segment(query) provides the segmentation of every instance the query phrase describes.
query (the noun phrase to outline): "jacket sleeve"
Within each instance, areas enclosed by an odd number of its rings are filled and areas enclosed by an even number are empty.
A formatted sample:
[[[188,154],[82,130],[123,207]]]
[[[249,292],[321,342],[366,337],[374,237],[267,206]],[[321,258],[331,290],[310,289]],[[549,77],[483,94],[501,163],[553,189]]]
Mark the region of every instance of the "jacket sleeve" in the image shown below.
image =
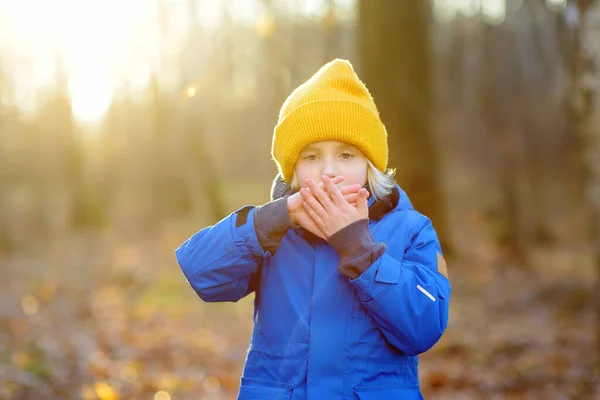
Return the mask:
[[[446,275],[445,264],[438,239],[429,219],[423,217],[423,221],[412,235],[409,245],[405,251],[402,261],[395,259],[385,252],[365,271],[358,278],[349,281],[354,287],[361,302],[385,336],[389,343],[408,355],[417,355],[430,349],[441,337],[447,326],[451,287]]]
[[[209,302],[237,301],[255,290],[254,283],[257,279],[262,261],[266,254],[259,243],[254,225],[255,207],[246,206],[229,215],[213,226],[208,227],[196,233],[175,250],[175,255],[181,269],[189,283],[202,300]]]

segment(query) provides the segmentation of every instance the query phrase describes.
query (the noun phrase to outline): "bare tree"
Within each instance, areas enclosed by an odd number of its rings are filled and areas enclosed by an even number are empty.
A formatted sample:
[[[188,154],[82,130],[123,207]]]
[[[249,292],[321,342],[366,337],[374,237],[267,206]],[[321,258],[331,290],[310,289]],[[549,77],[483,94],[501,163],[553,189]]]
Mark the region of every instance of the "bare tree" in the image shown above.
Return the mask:
[[[433,142],[431,125],[432,93],[430,37],[430,7],[428,2],[413,1],[364,0],[359,2],[359,30],[360,66],[361,74],[374,97],[389,134],[390,154],[390,165],[396,167],[398,182],[408,193],[417,209],[431,218],[445,247],[449,249],[444,202],[439,180],[438,156]]]
[[[597,275],[596,287],[592,290],[596,294],[600,292],[600,96],[600,1],[594,0],[573,0],[568,3],[565,15],[566,21],[574,25],[576,31],[573,55],[571,60],[572,72],[571,110],[578,124],[585,159],[588,167],[589,199],[591,218],[592,237]],[[596,317],[596,336],[597,354],[600,354],[600,296],[596,295],[595,299]]]

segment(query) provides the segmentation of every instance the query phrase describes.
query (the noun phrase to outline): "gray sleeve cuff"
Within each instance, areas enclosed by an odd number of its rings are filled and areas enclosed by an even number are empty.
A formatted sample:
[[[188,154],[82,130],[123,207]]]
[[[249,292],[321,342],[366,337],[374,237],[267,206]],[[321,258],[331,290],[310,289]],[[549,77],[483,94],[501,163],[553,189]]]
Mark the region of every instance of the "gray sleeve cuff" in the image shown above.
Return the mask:
[[[268,203],[256,209],[255,212],[254,224],[258,240],[264,251],[274,255],[283,237],[286,233],[288,229],[298,227],[291,220],[287,207],[287,200],[288,196],[284,197]]]
[[[334,234],[328,238],[328,242],[333,246],[340,256],[340,264],[338,268],[341,273],[351,279],[355,279],[359,276],[366,270],[385,252],[386,246],[383,242],[376,243],[373,238],[369,230],[369,220],[365,218],[349,225]]]

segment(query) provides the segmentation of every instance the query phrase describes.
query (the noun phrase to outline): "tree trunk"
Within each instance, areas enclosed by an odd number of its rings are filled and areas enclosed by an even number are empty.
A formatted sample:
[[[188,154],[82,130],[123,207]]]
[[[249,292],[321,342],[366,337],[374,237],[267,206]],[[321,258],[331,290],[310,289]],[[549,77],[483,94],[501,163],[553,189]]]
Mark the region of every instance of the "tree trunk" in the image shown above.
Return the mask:
[[[588,168],[589,198],[594,256],[597,274],[596,284],[593,290],[595,302],[596,317],[596,340],[597,354],[600,354],[600,296],[596,295],[600,292],[600,69],[600,1],[594,0],[570,1],[567,10],[571,12],[571,16],[578,15],[579,19],[570,19],[578,23],[572,62],[572,79],[571,108],[578,127],[585,159]],[[598,363],[594,372],[598,373]]]
[[[444,203],[440,181],[439,159],[434,144],[430,118],[432,109],[432,73],[430,39],[430,7],[428,2],[416,1],[362,0],[359,4],[359,22],[360,74],[374,98],[389,135],[390,157],[390,166],[397,169],[397,180],[410,197],[416,209],[431,219],[447,252],[449,250]]]

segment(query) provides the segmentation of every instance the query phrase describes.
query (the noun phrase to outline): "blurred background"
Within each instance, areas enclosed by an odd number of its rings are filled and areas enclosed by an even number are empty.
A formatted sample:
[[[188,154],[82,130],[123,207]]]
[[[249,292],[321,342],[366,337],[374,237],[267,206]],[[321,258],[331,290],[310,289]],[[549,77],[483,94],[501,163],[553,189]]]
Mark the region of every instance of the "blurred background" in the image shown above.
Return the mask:
[[[600,294],[600,70],[600,1],[586,0],[103,0],[0,0],[0,381],[0,399],[235,399],[251,328],[253,295],[235,304],[203,304],[188,285],[175,262],[173,250],[190,235],[245,204],[265,204],[276,169],[270,158],[271,136],[281,104],[290,92],[333,57],[349,58],[372,93],[390,134],[391,165],[418,210],[431,217],[443,242],[453,289],[450,324],[441,342],[421,357],[420,378],[426,399],[600,399]]]

